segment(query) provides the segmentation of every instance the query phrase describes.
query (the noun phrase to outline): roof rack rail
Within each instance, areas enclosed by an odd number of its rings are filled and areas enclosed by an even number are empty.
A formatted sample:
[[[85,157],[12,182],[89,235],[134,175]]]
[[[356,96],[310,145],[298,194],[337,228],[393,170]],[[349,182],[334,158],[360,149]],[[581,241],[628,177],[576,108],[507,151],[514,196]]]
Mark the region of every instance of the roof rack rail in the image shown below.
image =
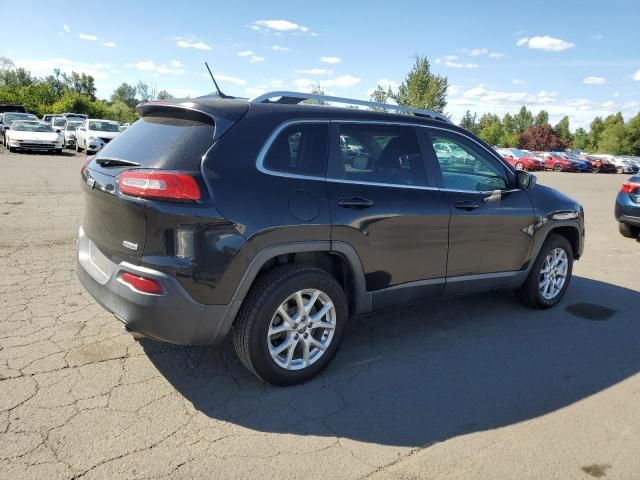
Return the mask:
[[[287,91],[275,91],[265,93],[250,100],[251,103],[297,104],[307,100],[314,100],[351,105],[358,105],[396,111],[402,113],[412,114],[417,116],[429,118],[451,123],[451,121],[446,115],[432,111],[376,102],[325,95]]]

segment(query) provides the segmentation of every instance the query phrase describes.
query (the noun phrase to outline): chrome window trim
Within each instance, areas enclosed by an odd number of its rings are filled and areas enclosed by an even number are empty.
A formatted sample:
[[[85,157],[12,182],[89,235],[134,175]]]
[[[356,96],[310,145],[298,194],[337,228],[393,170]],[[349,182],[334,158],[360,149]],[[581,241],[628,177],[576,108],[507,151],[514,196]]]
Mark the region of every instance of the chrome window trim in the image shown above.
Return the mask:
[[[437,191],[467,193],[488,194],[495,193],[493,191],[461,190],[427,186],[407,185],[339,179],[326,176],[322,177],[311,175],[303,175],[277,171],[268,169],[264,166],[264,162],[266,155],[272,144],[280,133],[286,128],[292,125],[299,124],[311,124],[315,123],[326,124],[333,122],[337,123],[368,124],[415,127],[441,130],[459,135],[471,141],[488,152],[493,158],[497,160],[510,171],[510,169],[504,161],[498,158],[488,149],[468,135],[446,128],[409,122],[388,121],[378,120],[360,120],[324,119],[298,119],[288,120],[278,125],[266,140],[259,153],[256,162],[256,166],[259,171],[264,174],[279,177],[328,182],[335,183],[399,188],[417,190]],[[519,189],[499,190],[504,193]]]

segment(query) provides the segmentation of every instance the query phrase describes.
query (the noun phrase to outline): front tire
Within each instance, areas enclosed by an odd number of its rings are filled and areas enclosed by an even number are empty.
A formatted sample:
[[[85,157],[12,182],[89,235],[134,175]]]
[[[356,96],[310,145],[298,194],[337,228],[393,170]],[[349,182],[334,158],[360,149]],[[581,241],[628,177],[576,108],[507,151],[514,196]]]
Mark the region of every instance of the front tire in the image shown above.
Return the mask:
[[[515,165],[516,170],[524,170],[524,164],[521,162],[517,162]]]
[[[640,227],[635,226],[627,224],[628,223],[619,222],[619,231],[621,235],[627,238],[637,238],[640,234]]]
[[[553,170],[556,172],[561,172],[563,169],[561,164],[558,163],[554,165]]]
[[[347,299],[342,288],[335,278],[323,270],[306,265],[284,265],[269,270],[257,280],[243,303],[233,328],[233,339],[236,352],[243,364],[258,377],[267,382],[282,386],[294,385],[309,380],[325,368],[335,355],[341,342],[348,317]]]
[[[78,153],[80,153],[82,150],[79,145],[79,141],[76,141],[75,150]]]
[[[616,172],[619,174],[623,174],[624,172],[624,168],[620,166],[616,167]]]
[[[536,259],[526,280],[517,292],[520,299],[527,305],[533,308],[544,309],[552,307],[559,303],[566,291],[571,280],[573,261],[573,250],[569,241],[563,236],[551,233],[545,241]]]

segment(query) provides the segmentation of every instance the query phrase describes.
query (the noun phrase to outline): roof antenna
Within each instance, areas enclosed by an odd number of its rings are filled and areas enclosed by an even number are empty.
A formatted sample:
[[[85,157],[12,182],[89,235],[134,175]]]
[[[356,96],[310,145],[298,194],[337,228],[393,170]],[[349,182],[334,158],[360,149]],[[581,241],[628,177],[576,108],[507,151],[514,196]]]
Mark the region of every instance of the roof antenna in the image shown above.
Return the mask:
[[[207,62],[205,62],[205,65],[214,84],[218,95],[221,98],[233,98],[223,93],[220,89],[215,79],[209,66]]]

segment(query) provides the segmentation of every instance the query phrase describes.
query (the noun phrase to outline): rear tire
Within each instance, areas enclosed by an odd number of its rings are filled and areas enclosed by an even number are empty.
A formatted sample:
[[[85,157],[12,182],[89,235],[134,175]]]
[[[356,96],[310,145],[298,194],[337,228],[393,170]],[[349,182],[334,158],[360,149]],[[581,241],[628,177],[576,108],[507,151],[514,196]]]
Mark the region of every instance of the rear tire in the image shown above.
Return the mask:
[[[247,369],[264,381],[281,386],[293,385],[309,380],[325,368],[332,360],[341,342],[348,317],[347,299],[342,288],[335,278],[323,270],[309,266],[292,264],[275,267],[259,277],[245,299],[233,326],[233,342],[238,356]],[[313,304],[311,301],[315,292],[319,292]],[[314,314],[319,315],[325,310],[326,314],[314,319]]]
[[[558,163],[553,166],[553,170],[557,172],[561,172],[562,170],[562,165]]]
[[[619,222],[619,231],[621,235],[627,238],[637,238],[640,234],[640,227],[635,226],[627,224],[628,223]]]
[[[516,292],[521,301],[532,308],[543,309],[552,307],[559,303],[566,291],[571,280],[573,260],[573,250],[569,241],[563,236],[551,233],[543,244],[527,278],[520,288]],[[557,263],[554,266],[554,259]]]
[[[624,168],[620,166],[616,167],[616,172],[619,174],[623,174],[624,172]]]
[[[516,170],[524,170],[524,164],[521,162],[517,162],[515,165]]]
[[[79,143],[80,142],[76,141],[75,150],[78,153],[80,153],[82,150],[79,145]]]
[[[8,150],[10,153],[14,153],[16,151],[14,147],[12,147],[9,145],[7,145]]]

